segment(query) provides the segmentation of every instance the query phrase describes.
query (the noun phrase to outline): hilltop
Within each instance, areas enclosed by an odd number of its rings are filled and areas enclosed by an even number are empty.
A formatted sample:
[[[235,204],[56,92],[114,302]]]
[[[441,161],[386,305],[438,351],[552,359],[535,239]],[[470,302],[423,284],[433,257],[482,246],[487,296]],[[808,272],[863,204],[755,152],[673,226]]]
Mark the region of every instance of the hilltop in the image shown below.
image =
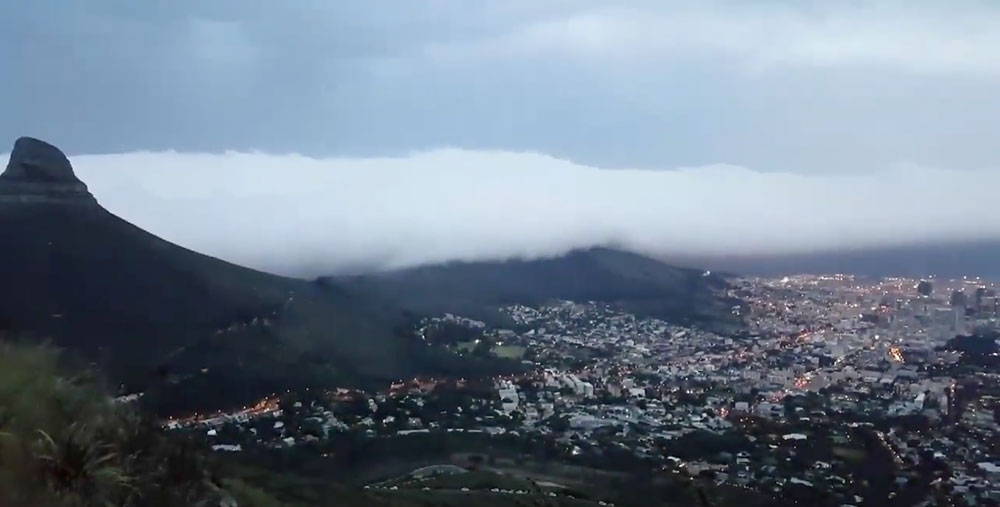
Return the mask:
[[[718,296],[726,281],[696,270],[675,268],[639,255],[607,249],[582,250],[552,259],[448,264],[360,276],[304,280],[282,277],[238,266],[167,242],[106,211],[76,176],[67,157],[55,147],[33,138],[18,139],[0,185],[0,332],[27,339],[48,340],[70,352],[75,361],[98,368],[123,392],[145,391],[157,410],[174,413],[199,408],[235,405],[278,390],[304,387],[345,386],[376,387],[412,375],[486,375],[518,369],[518,365],[500,360],[463,358],[423,343],[411,332],[418,317],[450,312],[473,316],[494,315],[498,304],[536,304],[552,299],[609,301],[631,312],[697,325],[731,324],[728,301]]]
[[[634,253],[606,248],[591,248],[573,251],[561,256],[543,259],[447,263],[372,274],[324,279],[359,293],[376,295],[411,311],[422,314],[437,314],[448,312],[490,319],[498,305],[519,304],[539,304],[556,299],[612,303],[626,311],[640,315],[661,318],[675,323],[716,328],[737,325],[730,314],[731,302],[721,295],[727,284],[723,277],[704,271],[677,267]]]
[[[68,159],[55,147],[32,138],[18,139],[6,170],[0,178],[0,295],[0,331],[52,342],[73,352],[78,361],[92,363],[127,391],[153,390],[161,393],[162,410],[177,410],[239,402],[279,389],[304,385],[373,385],[420,372],[447,372],[463,365],[449,363],[450,357],[429,351],[406,332],[407,318],[400,309],[329,286],[255,271],[182,248],[144,231],[106,211],[74,175]]]

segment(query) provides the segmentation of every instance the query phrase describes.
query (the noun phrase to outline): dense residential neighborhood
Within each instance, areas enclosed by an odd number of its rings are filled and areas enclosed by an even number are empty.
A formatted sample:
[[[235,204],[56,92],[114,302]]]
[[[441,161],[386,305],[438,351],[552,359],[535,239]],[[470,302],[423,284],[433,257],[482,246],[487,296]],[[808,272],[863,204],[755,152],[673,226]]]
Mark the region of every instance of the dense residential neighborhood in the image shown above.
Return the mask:
[[[992,284],[979,280],[864,279],[843,275],[735,279],[729,289],[734,313],[746,322],[746,329],[729,336],[626,313],[604,303],[559,301],[537,306],[503,306],[498,325],[451,314],[422,320],[417,335],[464,355],[495,356],[522,362],[524,373],[490,379],[418,378],[398,381],[383,393],[341,389],[319,393],[283,393],[237,412],[167,421],[168,428],[202,431],[216,452],[241,452],[251,449],[313,448],[324,456],[344,451],[329,443],[339,438],[403,440],[467,435],[545,451],[546,457],[597,468],[646,467],[652,473],[698,484],[741,489],[767,496],[833,505],[979,505],[1000,500],[1000,363],[996,330],[1000,301]],[[408,481],[372,481],[369,488],[427,487],[411,474]],[[467,472],[468,464],[452,462],[443,474]],[[487,455],[483,469],[504,470]],[[547,493],[558,497],[568,490],[553,486]]]

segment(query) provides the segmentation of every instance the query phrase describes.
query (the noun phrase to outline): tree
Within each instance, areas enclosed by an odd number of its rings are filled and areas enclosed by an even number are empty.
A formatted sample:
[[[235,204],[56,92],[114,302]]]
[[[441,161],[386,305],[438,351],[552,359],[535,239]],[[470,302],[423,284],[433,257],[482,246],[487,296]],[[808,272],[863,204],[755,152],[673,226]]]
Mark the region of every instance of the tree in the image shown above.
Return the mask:
[[[931,282],[926,280],[921,280],[918,284],[916,288],[917,292],[921,295],[926,296],[930,296],[933,291],[933,286]]]
[[[492,340],[484,338],[478,340],[478,342],[472,351],[472,355],[476,357],[481,357],[483,358],[492,356],[491,352],[494,344]]]

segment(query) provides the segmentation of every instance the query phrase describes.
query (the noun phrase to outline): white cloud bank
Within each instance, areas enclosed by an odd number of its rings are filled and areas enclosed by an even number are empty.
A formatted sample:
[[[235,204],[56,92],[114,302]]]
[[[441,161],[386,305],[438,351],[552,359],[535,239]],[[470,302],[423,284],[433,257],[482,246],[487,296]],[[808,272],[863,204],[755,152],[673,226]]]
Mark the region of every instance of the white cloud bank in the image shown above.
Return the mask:
[[[307,276],[363,269],[398,267],[455,259],[488,259],[553,255],[578,247],[613,243],[659,256],[786,253],[836,248],[892,245],[931,241],[1000,238],[1000,216],[989,208],[1000,185],[1000,171],[953,171],[901,166],[870,175],[802,175],[756,172],[736,166],[720,165],[663,171],[597,169],[537,154],[448,149],[415,154],[405,158],[325,159],[253,153],[202,154],[147,152],[71,157],[78,174],[107,209],[147,230],[186,247],[244,265],[284,274]]]

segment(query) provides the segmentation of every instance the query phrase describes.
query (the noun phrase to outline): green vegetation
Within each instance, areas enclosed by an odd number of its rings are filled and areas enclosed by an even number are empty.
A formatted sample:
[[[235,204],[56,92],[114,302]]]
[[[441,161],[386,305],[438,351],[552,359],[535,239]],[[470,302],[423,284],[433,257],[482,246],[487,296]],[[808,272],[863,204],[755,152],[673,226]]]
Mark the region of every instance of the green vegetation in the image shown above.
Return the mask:
[[[428,487],[432,489],[460,490],[462,488],[467,488],[471,490],[487,490],[494,488],[513,490],[521,490],[534,493],[539,492],[539,488],[530,481],[496,473],[481,471],[462,474],[440,475],[422,480],[405,481],[398,486],[403,487]]]
[[[527,349],[523,346],[513,345],[503,345],[499,346],[495,346],[491,352],[498,357],[509,359],[520,360],[524,355]]]
[[[458,342],[454,347],[454,350],[461,353],[470,354],[477,357],[494,357],[511,360],[521,360],[527,351],[526,347],[518,345],[496,345],[489,339],[484,338],[471,341]]]
[[[69,376],[62,374],[58,366],[58,353],[51,348],[5,344],[0,344],[0,506],[39,506],[139,505],[149,506],[218,504],[229,496],[212,478],[206,466],[205,457],[189,442],[169,440],[152,424],[133,411],[115,404],[85,375]]]

